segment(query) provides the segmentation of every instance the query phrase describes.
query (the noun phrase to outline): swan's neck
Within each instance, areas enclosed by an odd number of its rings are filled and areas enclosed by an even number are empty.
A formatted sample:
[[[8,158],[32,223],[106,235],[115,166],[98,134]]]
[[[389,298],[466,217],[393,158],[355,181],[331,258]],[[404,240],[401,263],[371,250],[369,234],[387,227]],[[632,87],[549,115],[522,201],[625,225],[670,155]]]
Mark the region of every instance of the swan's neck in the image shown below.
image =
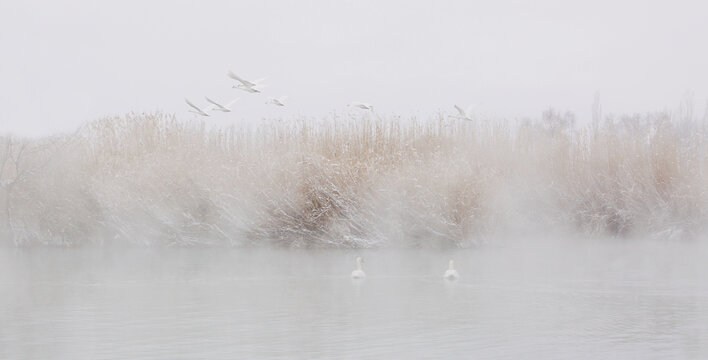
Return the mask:
[[[359,258],[357,258],[357,270],[361,271],[362,269],[361,263],[361,259]]]
[[[454,261],[452,260],[450,260],[449,265],[449,270],[454,270]]]

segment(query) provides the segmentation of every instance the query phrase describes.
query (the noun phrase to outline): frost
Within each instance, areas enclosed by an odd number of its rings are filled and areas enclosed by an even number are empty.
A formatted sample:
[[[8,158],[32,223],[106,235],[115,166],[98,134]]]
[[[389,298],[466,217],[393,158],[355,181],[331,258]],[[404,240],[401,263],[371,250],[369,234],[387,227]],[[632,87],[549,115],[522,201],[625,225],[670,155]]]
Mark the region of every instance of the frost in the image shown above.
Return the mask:
[[[425,120],[371,117],[336,117],[327,121],[266,122],[256,127],[209,128],[204,122],[184,121],[159,113],[107,118],[90,123],[72,134],[36,139],[0,138],[0,241],[16,245],[38,244],[72,246],[87,243],[127,243],[151,246],[246,246],[277,245],[291,247],[466,247],[485,242],[494,235],[557,231],[604,236],[688,239],[706,231],[708,187],[704,172],[708,161],[705,125],[674,121],[665,114],[608,118],[577,129],[574,115],[549,110],[538,120],[525,120],[515,124],[503,121],[451,121],[442,117]]]

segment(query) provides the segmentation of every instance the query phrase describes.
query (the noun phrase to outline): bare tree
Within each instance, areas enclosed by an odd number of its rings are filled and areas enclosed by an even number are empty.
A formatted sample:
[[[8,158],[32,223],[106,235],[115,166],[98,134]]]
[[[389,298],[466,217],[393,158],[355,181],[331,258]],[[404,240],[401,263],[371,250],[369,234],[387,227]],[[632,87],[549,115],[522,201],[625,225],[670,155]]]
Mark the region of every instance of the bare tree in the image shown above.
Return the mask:
[[[542,113],[542,126],[549,134],[554,135],[560,134],[568,130],[568,136],[574,127],[576,119],[574,114],[568,111],[562,113],[552,108],[550,108]]]
[[[12,137],[8,136],[5,142],[4,150],[0,158],[0,187],[4,190],[5,196],[5,203],[4,205],[6,225],[10,228],[11,222],[11,199],[12,191],[16,184],[21,181],[28,173],[28,169],[22,170],[21,165],[27,144],[27,141],[20,141],[19,144],[15,144]],[[15,148],[18,148],[16,152]]]
[[[694,93],[691,91],[687,91],[682,98],[679,110],[680,114],[680,120],[683,124],[692,122],[694,118]]]
[[[602,118],[602,109],[600,101],[600,95],[599,91],[595,93],[592,108],[592,121],[593,139],[597,139],[599,130],[599,124]]]
[[[5,226],[10,233],[14,238],[13,221],[13,208],[12,203],[13,195],[18,185],[22,183],[30,176],[46,166],[60,153],[59,149],[64,147],[76,137],[78,132],[68,136],[33,145],[26,139],[17,140],[10,136],[6,137],[0,153],[0,188],[4,194],[4,200],[3,209],[5,220]],[[50,150],[50,154],[43,159],[33,162],[32,155],[35,154],[45,153]]]

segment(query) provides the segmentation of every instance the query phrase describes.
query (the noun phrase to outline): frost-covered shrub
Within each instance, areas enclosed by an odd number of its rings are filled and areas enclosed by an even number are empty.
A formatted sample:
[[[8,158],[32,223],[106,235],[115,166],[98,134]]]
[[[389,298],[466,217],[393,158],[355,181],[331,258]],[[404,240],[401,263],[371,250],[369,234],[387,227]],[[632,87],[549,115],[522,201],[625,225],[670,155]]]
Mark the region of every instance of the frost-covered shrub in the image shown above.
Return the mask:
[[[126,243],[169,246],[212,245],[314,247],[354,247],[399,246],[432,247],[471,246],[496,236],[555,231],[606,236],[688,238],[705,231],[708,199],[706,128],[699,122],[674,121],[664,113],[606,119],[585,127],[576,125],[574,115],[547,110],[539,120],[512,124],[502,121],[459,121],[439,117],[428,120],[362,117],[336,117],[324,121],[302,120],[210,129],[201,121],[182,121],[166,114],[134,114],[97,120],[72,134],[39,139],[0,138],[0,238],[4,244],[41,244]]]

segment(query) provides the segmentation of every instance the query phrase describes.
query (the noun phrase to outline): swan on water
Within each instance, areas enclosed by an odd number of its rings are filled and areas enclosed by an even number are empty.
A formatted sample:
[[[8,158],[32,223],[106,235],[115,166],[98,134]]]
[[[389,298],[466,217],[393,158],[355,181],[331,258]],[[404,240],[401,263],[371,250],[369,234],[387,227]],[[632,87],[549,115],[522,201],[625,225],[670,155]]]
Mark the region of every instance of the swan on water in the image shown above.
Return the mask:
[[[282,96],[278,98],[268,98],[268,101],[267,99],[266,104],[270,104],[278,106],[285,106],[285,101],[287,98],[287,96]]]
[[[208,111],[212,110],[207,108],[204,110],[198,107],[185,98],[185,102],[191,107],[195,110],[189,110],[189,112],[190,112],[201,115],[202,116],[210,116],[208,112]]]
[[[366,110],[370,110],[373,111],[373,105],[367,103],[363,103],[356,102],[348,104],[348,106],[350,106],[355,107]]]
[[[212,109],[215,111],[229,112],[233,111],[228,107],[230,106],[238,100],[238,98],[235,99],[225,105],[222,105],[212,100],[207,97],[204,98],[210,103],[216,106],[217,107]]]
[[[362,262],[363,261],[361,257],[357,257],[356,259],[357,267],[351,274],[352,279],[362,279],[366,277],[366,275],[363,271],[361,266]]]
[[[455,261],[451,260],[449,262],[449,266],[448,270],[444,273],[444,279],[449,280],[455,280],[459,279],[459,275],[457,271],[454,268],[454,262]]]

